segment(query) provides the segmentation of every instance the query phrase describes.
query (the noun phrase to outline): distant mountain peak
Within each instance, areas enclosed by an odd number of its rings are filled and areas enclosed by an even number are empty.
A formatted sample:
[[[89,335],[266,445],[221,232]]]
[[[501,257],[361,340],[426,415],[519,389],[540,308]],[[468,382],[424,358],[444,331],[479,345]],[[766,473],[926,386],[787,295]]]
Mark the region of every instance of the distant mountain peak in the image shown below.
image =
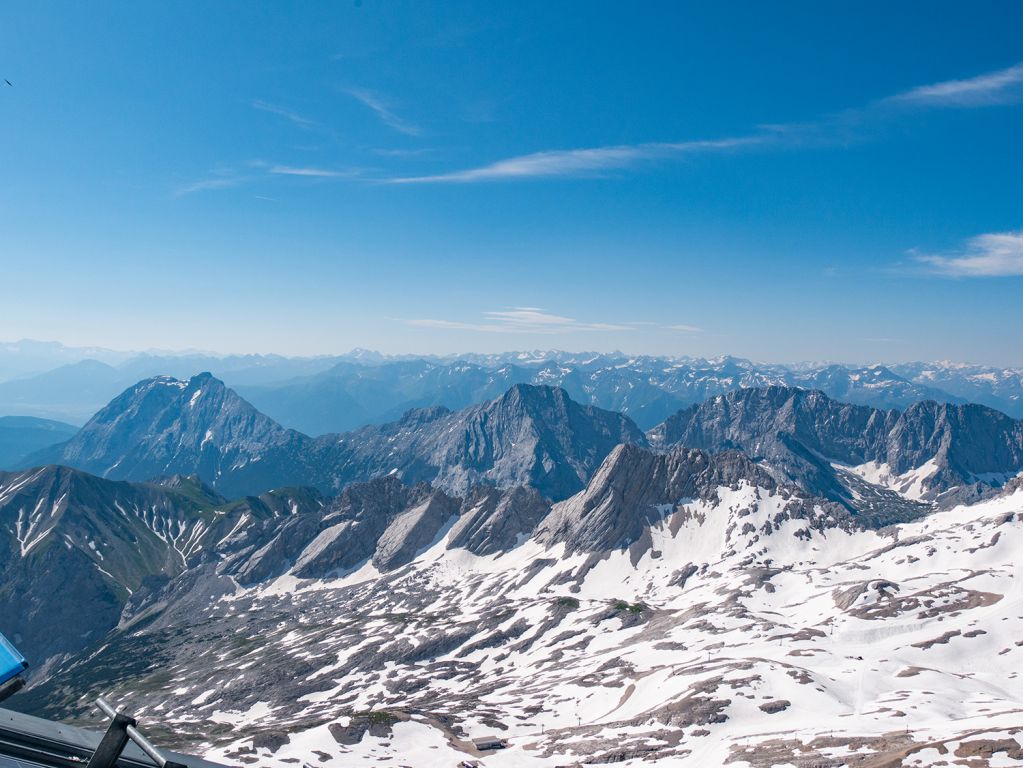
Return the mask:
[[[160,375],[136,383],[99,411],[76,435],[45,460],[72,465],[104,477],[142,481],[161,476],[196,475],[218,491],[229,495],[266,490],[279,478],[281,486],[303,475],[298,469],[301,460],[295,456],[305,438],[266,417],[207,371],[185,380]],[[251,468],[258,462],[264,463],[257,471]]]
[[[902,411],[850,404],[830,398],[821,391],[781,386],[736,390],[678,412],[648,434],[652,443],[660,447],[682,445],[710,450],[737,449],[745,452],[766,466],[780,481],[796,483],[809,493],[833,499],[872,517],[875,522],[895,521],[924,513],[931,502],[956,503],[960,489],[980,483],[986,486],[967,493],[991,493],[1004,479],[1023,469],[1023,423],[985,406],[922,401]]]

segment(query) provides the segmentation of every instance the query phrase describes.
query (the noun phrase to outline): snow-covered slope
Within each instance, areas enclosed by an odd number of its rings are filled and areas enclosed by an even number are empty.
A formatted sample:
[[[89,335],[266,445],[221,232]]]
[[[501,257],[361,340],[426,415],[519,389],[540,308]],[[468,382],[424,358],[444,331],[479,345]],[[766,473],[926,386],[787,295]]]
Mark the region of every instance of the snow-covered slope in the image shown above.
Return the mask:
[[[112,637],[100,650],[60,671],[42,692],[54,706],[85,709],[96,686],[145,716],[158,717],[184,736],[181,746],[204,747],[214,758],[248,764],[456,766],[464,761],[499,768],[607,763],[691,766],[1011,765],[1023,741],[1023,588],[1018,571],[1023,544],[1023,489],[971,506],[936,512],[921,520],[878,531],[859,530],[838,517],[835,505],[735,479],[662,505],[641,537],[623,546],[584,549],[542,533],[496,553],[477,555],[456,545],[450,527],[410,563],[386,572],[370,561],[334,580],[304,580],[291,573],[244,588],[210,563],[161,593],[164,607]],[[590,489],[552,508],[551,521],[580,510]],[[505,750],[478,752],[471,741],[494,735],[507,742]],[[625,498],[598,473],[613,498]]]

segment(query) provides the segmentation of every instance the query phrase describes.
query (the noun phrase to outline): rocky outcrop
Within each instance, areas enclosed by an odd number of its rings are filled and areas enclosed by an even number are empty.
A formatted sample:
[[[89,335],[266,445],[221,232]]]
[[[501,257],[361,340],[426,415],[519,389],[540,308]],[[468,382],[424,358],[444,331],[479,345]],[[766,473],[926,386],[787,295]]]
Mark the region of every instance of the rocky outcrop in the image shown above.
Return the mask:
[[[550,502],[545,499],[533,488],[520,486],[504,491],[488,486],[481,486],[473,489],[463,503],[461,515],[450,532],[449,547],[465,549],[479,555],[489,555],[509,550],[528,538],[550,510]]]
[[[395,477],[387,476],[367,483],[350,485],[335,499],[321,509],[310,514],[297,514],[286,517],[265,518],[238,531],[234,537],[221,541],[216,555],[224,560],[223,570],[245,585],[257,583],[289,572],[300,578],[324,578],[335,576],[358,566],[373,557],[379,541],[392,521],[406,510],[426,502],[435,492],[427,485],[407,486]]]
[[[771,490],[776,484],[773,479],[740,452],[712,454],[702,450],[681,448],[660,454],[634,445],[620,445],[605,461],[584,491],[574,497],[555,506],[538,531],[537,537],[546,544],[565,543],[569,551],[604,551],[620,548],[635,542],[650,525],[662,519],[687,499],[709,498],[722,486],[733,487],[742,482]]]
[[[437,542],[441,533],[457,517],[459,508],[458,501],[439,491],[433,493],[424,502],[404,511],[392,520],[378,540],[371,562],[380,570],[387,571],[406,564]]]
[[[837,402],[821,392],[784,387],[769,387],[730,392],[679,412],[647,434],[652,444],[662,447],[681,445],[715,451],[733,449],[745,452],[783,481],[796,483],[810,493],[841,501],[854,508],[855,495],[832,464],[857,466],[872,462],[886,465],[889,473],[899,476],[933,462],[920,478],[919,497],[932,500],[953,489],[979,484],[997,487],[1009,476],[1023,469],[1023,423],[985,406],[922,402],[903,411],[878,409]],[[984,495],[975,490],[966,495]]]

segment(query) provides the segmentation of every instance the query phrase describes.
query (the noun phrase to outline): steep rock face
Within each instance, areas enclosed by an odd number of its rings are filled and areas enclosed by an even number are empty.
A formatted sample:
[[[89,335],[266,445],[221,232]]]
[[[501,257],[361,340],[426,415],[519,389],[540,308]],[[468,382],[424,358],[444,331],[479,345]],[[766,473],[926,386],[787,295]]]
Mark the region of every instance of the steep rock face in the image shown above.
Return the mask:
[[[931,402],[922,402],[910,407],[901,416],[890,434],[883,449],[878,450],[889,464],[902,471],[913,468],[932,457],[936,459],[940,471],[933,479],[934,488],[972,482],[976,477],[991,473],[1013,473],[1023,469],[1023,421],[1013,419],[998,411],[977,404],[955,405]]]
[[[18,640],[36,662],[54,655],[75,651],[95,641],[116,624],[123,601],[151,573],[181,573],[189,546],[185,533],[198,518],[198,507],[183,497],[153,489],[106,481],[71,469],[51,466],[25,472],[0,474],[0,611],[6,632]]]
[[[533,488],[518,486],[504,491],[488,486],[481,486],[474,489],[463,502],[461,514],[450,533],[449,548],[462,548],[479,555],[490,555],[509,550],[516,546],[529,536],[550,511],[550,503]]]
[[[573,402],[563,389],[518,384],[498,399],[455,413],[442,408],[411,411],[395,424],[366,428],[344,436],[320,438],[321,455],[339,457],[334,461],[339,479],[364,479],[368,475],[395,472],[407,483],[426,481],[460,496],[481,482],[502,487],[529,485],[548,498],[564,498],[580,490],[607,454],[620,442],[646,443],[644,435],[626,416]]]
[[[383,571],[391,570],[409,562],[436,542],[443,530],[453,522],[459,511],[459,501],[441,492],[436,492],[423,502],[403,512],[391,521],[379,539],[372,559],[373,565]]]
[[[241,529],[221,543],[216,554],[224,560],[223,572],[234,575],[241,584],[253,584],[290,572],[300,578],[322,578],[351,569],[372,557],[380,537],[394,518],[404,510],[425,500],[432,490],[427,486],[408,487],[391,475],[363,484],[351,484],[335,499],[312,514],[299,514],[284,518],[267,519]]]
[[[341,495],[317,512],[267,520],[238,531],[235,536],[223,541],[216,554],[224,560],[223,572],[232,575],[242,584],[254,584],[288,573],[301,579],[322,579],[341,575],[369,561],[381,570],[390,570],[405,564],[427,547],[458,514],[459,501],[424,483],[409,487],[392,475],[348,486]]]
[[[702,450],[681,448],[660,454],[632,445],[620,445],[607,458],[583,492],[556,505],[538,530],[537,538],[546,544],[566,543],[569,551],[605,551],[626,546],[637,540],[646,528],[672,512],[678,503],[687,499],[707,499],[720,487],[735,487],[741,482],[772,490],[776,485],[770,476],[742,454],[735,451],[712,454]]]
[[[738,449],[757,459],[778,478],[796,483],[811,493],[852,503],[857,495],[849,487],[849,478],[835,470],[834,463],[855,467],[873,462],[895,477],[923,469],[914,492],[916,498],[933,499],[954,488],[980,483],[995,486],[1023,469],[1023,423],[984,406],[925,402],[914,405],[903,412],[838,403],[820,392],[782,387],[770,387],[731,392],[677,413],[648,434],[652,443],[658,446],[683,445],[711,450]]]
[[[767,455],[775,446],[778,435],[791,435],[813,452],[849,463],[860,463],[868,445],[875,445],[887,435],[897,421],[898,413],[838,402],[817,391],[785,387],[768,387],[741,390],[714,398],[678,412],[649,433],[653,444],[667,446],[676,444],[715,450],[733,448],[770,459],[776,457]]]

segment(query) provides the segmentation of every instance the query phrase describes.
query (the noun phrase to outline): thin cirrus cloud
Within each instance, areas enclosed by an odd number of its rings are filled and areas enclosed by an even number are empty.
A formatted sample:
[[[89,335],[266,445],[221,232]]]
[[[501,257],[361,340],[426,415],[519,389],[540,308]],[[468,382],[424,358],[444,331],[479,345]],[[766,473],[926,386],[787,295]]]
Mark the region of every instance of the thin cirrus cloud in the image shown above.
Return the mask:
[[[205,177],[197,180],[179,185],[173,191],[174,197],[180,197],[208,191],[231,189],[245,184],[253,180],[251,173],[255,165],[251,163],[244,169],[222,166],[210,170]]]
[[[311,178],[350,178],[358,175],[357,172],[349,170],[337,170],[314,167],[300,167],[281,165],[274,165],[269,168],[269,173],[275,175],[291,176]]]
[[[429,328],[472,331],[490,333],[513,333],[546,334],[604,331],[627,331],[634,330],[629,325],[605,323],[583,322],[573,318],[550,313],[541,308],[531,307],[514,307],[506,310],[485,312],[484,319],[479,322],[465,322],[436,319],[415,319],[406,321],[408,325]]]
[[[971,78],[946,81],[914,88],[886,99],[881,103],[895,105],[945,107],[975,107],[1017,103],[1023,96],[1023,61],[1013,66],[1004,69],[982,74]]]
[[[226,189],[237,186],[242,183],[242,180],[234,177],[215,177],[213,178],[203,179],[180,186],[174,190],[175,196],[184,196],[200,192],[214,190]]]
[[[219,169],[206,178],[177,187],[174,191],[175,196],[179,197],[208,191],[229,189],[254,183],[276,177],[295,177],[309,179],[348,179],[357,177],[361,174],[359,169],[332,169],[319,167],[293,166],[282,164],[271,164],[261,160],[253,160],[237,168]]]
[[[747,134],[721,138],[673,142],[652,142],[536,152],[501,159],[481,166],[429,175],[399,175],[375,180],[393,184],[463,184],[549,178],[575,178],[598,177],[606,173],[715,153],[721,154],[777,148],[843,146],[868,134],[867,130],[909,112],[938,109],[964,109],[1013,104],[1023,101],[1023,61],[1012,66],[963,79],[948,80],[915,87],[858,107],[830,114],[809,122],[762,125]],[[420,128],[396,114],[383,96],[366,89],[353,88],[344,91],[372,111],[386,125],[409,136],[421,135]],[[310,178],[368,178],[362,174],[314,167],[275,166],[267,170],[269,176],[296,176]],[[177,195],[234,187],[250,179],[214,177],[178,188]],[[252,107],[284,118],[303,128],[315,127],[319,124],[289,109],[263,101],[253,101]],[[419,150],[396,150],[395,156],[411,155]]]
[[[673,325],[666,326],[668,330],[671,330],[686,333],[701,333],[705,330],[694,325],[682,324],[675,324]]]
[[[815,121],[761,126],[747,135],[694,141],[646,143],[536,152],[503,159],[482,166],[431,175],[397,177],[386,180],[391,183],[403,184],[488,182],[520,179],[598,176],[603,172],[630,168],[642,164],[717,152],[753,150],[770,147],[844,144],[865,126],[889,119],[897,113],[909,110],[944,108],[970,108],[1018,103],[1023,97],[1023,62],[1013,66],[966,79],[944,81],[918,87],[872,102],[866,106],[824,116]]]
[[[380,95],[369,90],[353,88],[345,91],[352,97],[370,109],[384,124],[401,133],[415,137],[421,133],[420,127],[398,116]]]
[[[727,151],[765,143],[775,134],[766,132],[760,135],[731,138],[673,143],[652,143],[569,150],[544,151],[506,159],[481,167],[431,176],[409,177],[391,179],[393,183],[466,182],[524,178],[571,176],[581,176],[630,167],[642,162],[690,154]]]
[[[258,100],[251,101],[251,106],[255,109],[282,117],[293,124],[303,128],[311,128],[317,126],[317,122],[303,116],[298,113],[284,107]]]
[[[949,277],[1000,277],[1023,276],[1023,230],[1013,232],[991,233],[982,234],[969,239],[961,252],[949,255],[938,255],[918,254],[913,256],[914,260],[934,274]]]

